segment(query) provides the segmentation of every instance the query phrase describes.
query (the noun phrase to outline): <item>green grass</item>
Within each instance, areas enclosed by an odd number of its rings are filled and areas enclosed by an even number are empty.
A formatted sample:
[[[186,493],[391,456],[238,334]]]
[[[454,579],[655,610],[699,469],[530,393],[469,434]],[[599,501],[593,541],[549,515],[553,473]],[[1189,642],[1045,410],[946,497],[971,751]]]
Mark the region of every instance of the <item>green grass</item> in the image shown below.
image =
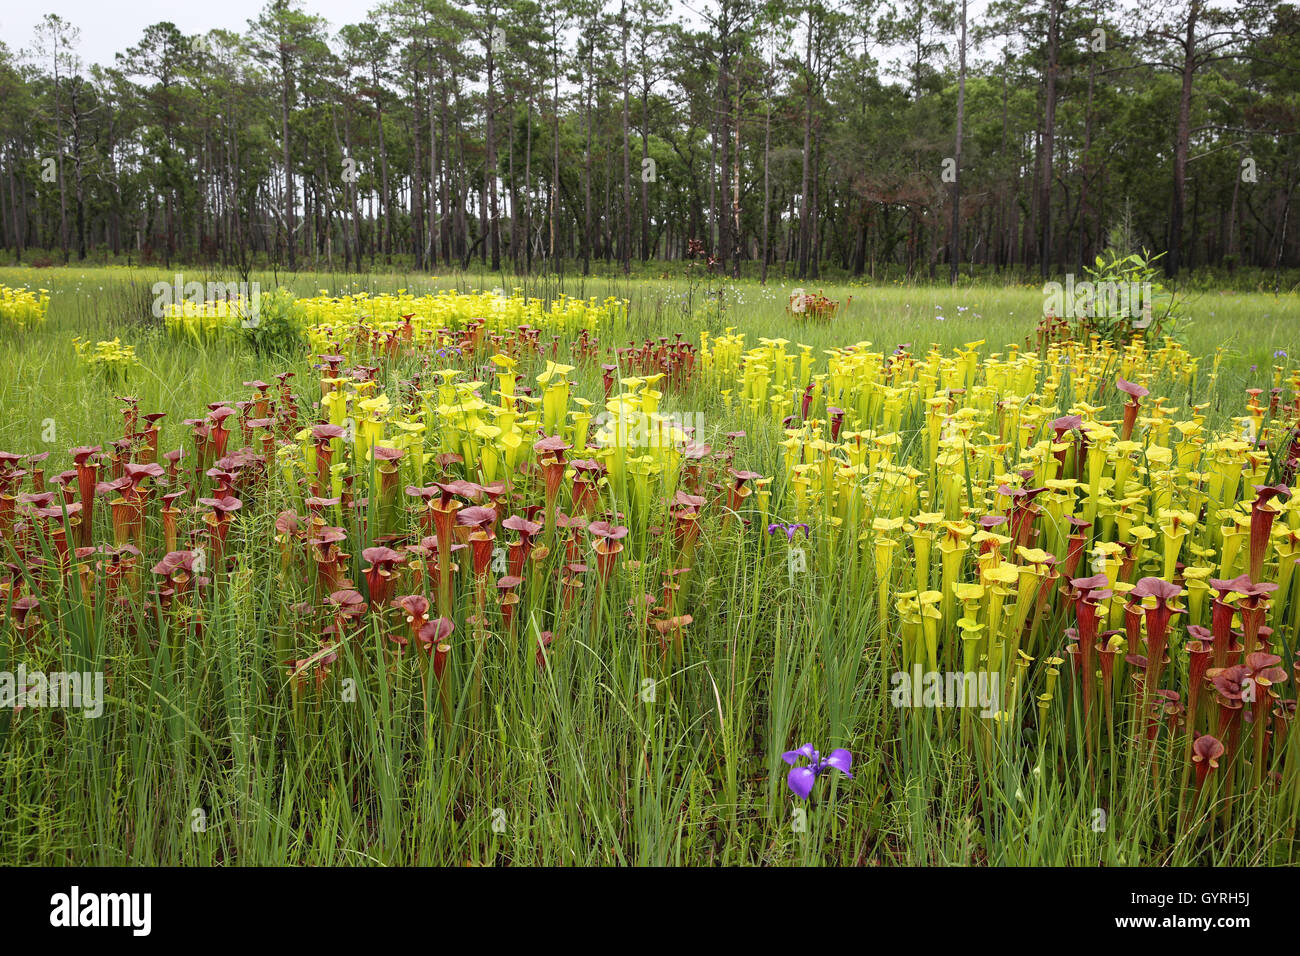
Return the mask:
[[[888,704],[886,663],[861,650],[882,642],[869,564],[842,575],[832,554],[791,582],[781,540],[757,534],[743,548],[726,535],[704,540],[690,586],[693,624],[684,661],[661,675],[620,619],[628,598],[657,587],[657,578],[628,570],[605,600],[600,628],[569,634],[544,672],[525,654],[483,650],[485,697],[472,700],[471,659],[455,659],[457,726],[444,730],[408,674],[388,675],[376,664],[383,636],[373,631],[356,658],[344,656],[335,674],[355,680],[355,700],[334,683],[322,702],[291,706],[281,651],[292,599],[276,585],[272,522],[283,502],[274,500],[241,516],[231,548],[239,563],[197,638],[160,634],[141,608],[66,599],[57,610],[60,641],[37,658],[109,673],[108,704],[98,721],[50,710],[0,716],[0,864],[644,864],[835,865],[868,864],[1251,864],[1291,859],[1294,819],[1264,800],[1212,839],[1171,842],[1143,769],[1111,776],[1111,791],[1100,795],[1064,742],[1025,739],[987,763],[948,736],[911,733]],[[139,396],[142,411],[166,411],[160,449],[191,445],[185,419],[200,416],[209,402],[247,397],[241,382],[293,369],[304,392],[314,388],[308,356],[263,359],[235,346],[203,348],[173,341],[149,315],[149,287],[170,272],[70,269],[0,270],[0,284],[46,286],[53,294],[48,322],[26,333],[0,330],[0,450],[50,453],[47,475],[69,467],[68,447],[109,442],[122,432],[117,394]],[[517,279],[528,294],[627,297],[632,310],[618,341],[736,327],[750,338],[781,337],[820,349],[866,340],[882,350],[985,340],[992,352],[1026,340],[1042,312],[1039,288],[811,285],[848,304],[833,323],[793,322],[784,310],[792,284],[728,283],[717,297],[706,280]],[[1244,386],[1268,387],[1277,349],[1300,359],[1300,303],[1294,295],[1201,294],[1191,298],[1187,345],[1195,355],[1227,350],[1216,399],[1236,413]],[[855,780],[824,777],[806,806],[786,791],[781,751],[805,742],[853,751]],[[492,276],[298,276],[278,277],[296,292],[495,287]],[[72,355],[73,336],[132,344],[142,365],[123,383],[87,377]],[[780,459],[776,429],[750,426],[737,465],[773,475]],[[713,440],[734,428],[715,393],[695,387],[665,405],[703,413]],[[1,671],[24,658],[6,624]],[[579,372],[577,394],[599,398],[599,372]],[[1109,807],[1105,830],[1095,830],[1093,809]],[[158,639],[146,652],[128,636],[133,632]],[[277,277],[254,275],[268,291]]]

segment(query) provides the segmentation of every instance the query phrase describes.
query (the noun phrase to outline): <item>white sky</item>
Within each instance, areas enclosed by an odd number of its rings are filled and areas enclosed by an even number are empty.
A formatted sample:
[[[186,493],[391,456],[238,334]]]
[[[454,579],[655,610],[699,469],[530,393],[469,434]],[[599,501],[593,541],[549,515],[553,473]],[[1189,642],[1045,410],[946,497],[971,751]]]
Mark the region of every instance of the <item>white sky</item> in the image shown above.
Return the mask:
[[[3,0],[4,8],[0,10],[0,38],[13,52],[32,49],[35,28],[47,13],[54,13],[81,30],[76,52],[85,64],[112,65],[115,55],[139,41],[146,26],[162,21],[172,21],[185,35],[196,35],[218,27],[243,33],[249,20],[259,15],[267,0],[67,0]],[[326,18],[332,34],[347,23],[361,22],[381,0],[302,0],[301,9]],[[669,20],[697,21],[702,0],[670,0]],[[990,0],[968,0],[968,18],[972,24],[980,18]],[[877,56],[887,60],[890,52],[877,49]],[[1126,5],[1140,0],[1122,0]]]
[[[0,39],[13,51],[32,47],[35,26],[49,13],[54,13],[81,30],[80,42],[77,52],[86,63],[113,64],[115,54],[138,42],[146,26],[162,21],[171,21],[187,36],[217,28],[244,31],[249,19],[255,18],[265,5],[265,0],[219,0],[215,2],[198,2],[194,0],[37,0],[24,4],[17,0],[5,0],[0,15]],[[372,0],[305,0],[304,9],[327,19],[333,32],[347,23],[361,22],[376,3]]]

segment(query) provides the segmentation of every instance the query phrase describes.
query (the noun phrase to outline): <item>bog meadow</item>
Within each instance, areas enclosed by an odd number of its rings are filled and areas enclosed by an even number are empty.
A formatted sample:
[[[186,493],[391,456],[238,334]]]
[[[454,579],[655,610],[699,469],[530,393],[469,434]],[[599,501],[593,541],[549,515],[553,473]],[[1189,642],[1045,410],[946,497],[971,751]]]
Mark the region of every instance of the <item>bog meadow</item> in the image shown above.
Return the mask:
[[[111,865],[1257,866],[1294,864],[1300,854],[1300,732],[1293,733],[1300,654],[1300,237],[1286,226],[1296,173],[1295,11],[1287,5],[1005,3],[775,4],[720,0],[690,13],[649,0],[496,4],[401,0],[341,29],[301,5],[275,0],[243,22],[194,33],[168,22],[148,25],[124,52],[94,60],[74,19],[50,15],[0,48],[0,666],[0,864]]]

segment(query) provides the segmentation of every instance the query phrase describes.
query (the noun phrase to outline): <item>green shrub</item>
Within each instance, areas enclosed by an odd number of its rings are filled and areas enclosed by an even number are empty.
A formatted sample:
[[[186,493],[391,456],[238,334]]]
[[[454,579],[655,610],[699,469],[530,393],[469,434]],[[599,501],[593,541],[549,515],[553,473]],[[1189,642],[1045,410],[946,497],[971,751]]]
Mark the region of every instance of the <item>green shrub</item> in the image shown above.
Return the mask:
[[[238,331],[246,343],[260,356],[292,356],[301,352],[306,344],[304,319],[294,296],[288,289],[278,288],[274,292],[261,295],[257,309],[252,316],[242,319]]]

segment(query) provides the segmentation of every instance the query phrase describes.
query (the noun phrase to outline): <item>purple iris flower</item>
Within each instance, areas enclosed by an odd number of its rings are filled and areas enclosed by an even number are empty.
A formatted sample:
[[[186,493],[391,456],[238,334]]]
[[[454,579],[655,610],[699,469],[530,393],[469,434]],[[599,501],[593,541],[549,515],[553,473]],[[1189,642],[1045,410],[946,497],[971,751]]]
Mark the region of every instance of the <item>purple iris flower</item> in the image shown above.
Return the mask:
[[[852,756],[847,749],[835,749],[824,760],[811,744],[805,744],[796,750],[783,753],[781,758],[792,767],[787,778],[788,787],[802,799],[807,799],[818,775],[827,770],[835,769],[852,779],[853,775],[850,771]],[[803,766],[796,766],[802,756],[809,762]]]
[[[784,530],[787,535],[787,540],[792,540],[796,531],[801,528],[804,530],[806,539],[810,536],[810,532],[809,525],[802,523],[793,523],[789,524],[777,523],[773,523],[768,525],[767,532],[769,535],[773,535],[779,530]]]

